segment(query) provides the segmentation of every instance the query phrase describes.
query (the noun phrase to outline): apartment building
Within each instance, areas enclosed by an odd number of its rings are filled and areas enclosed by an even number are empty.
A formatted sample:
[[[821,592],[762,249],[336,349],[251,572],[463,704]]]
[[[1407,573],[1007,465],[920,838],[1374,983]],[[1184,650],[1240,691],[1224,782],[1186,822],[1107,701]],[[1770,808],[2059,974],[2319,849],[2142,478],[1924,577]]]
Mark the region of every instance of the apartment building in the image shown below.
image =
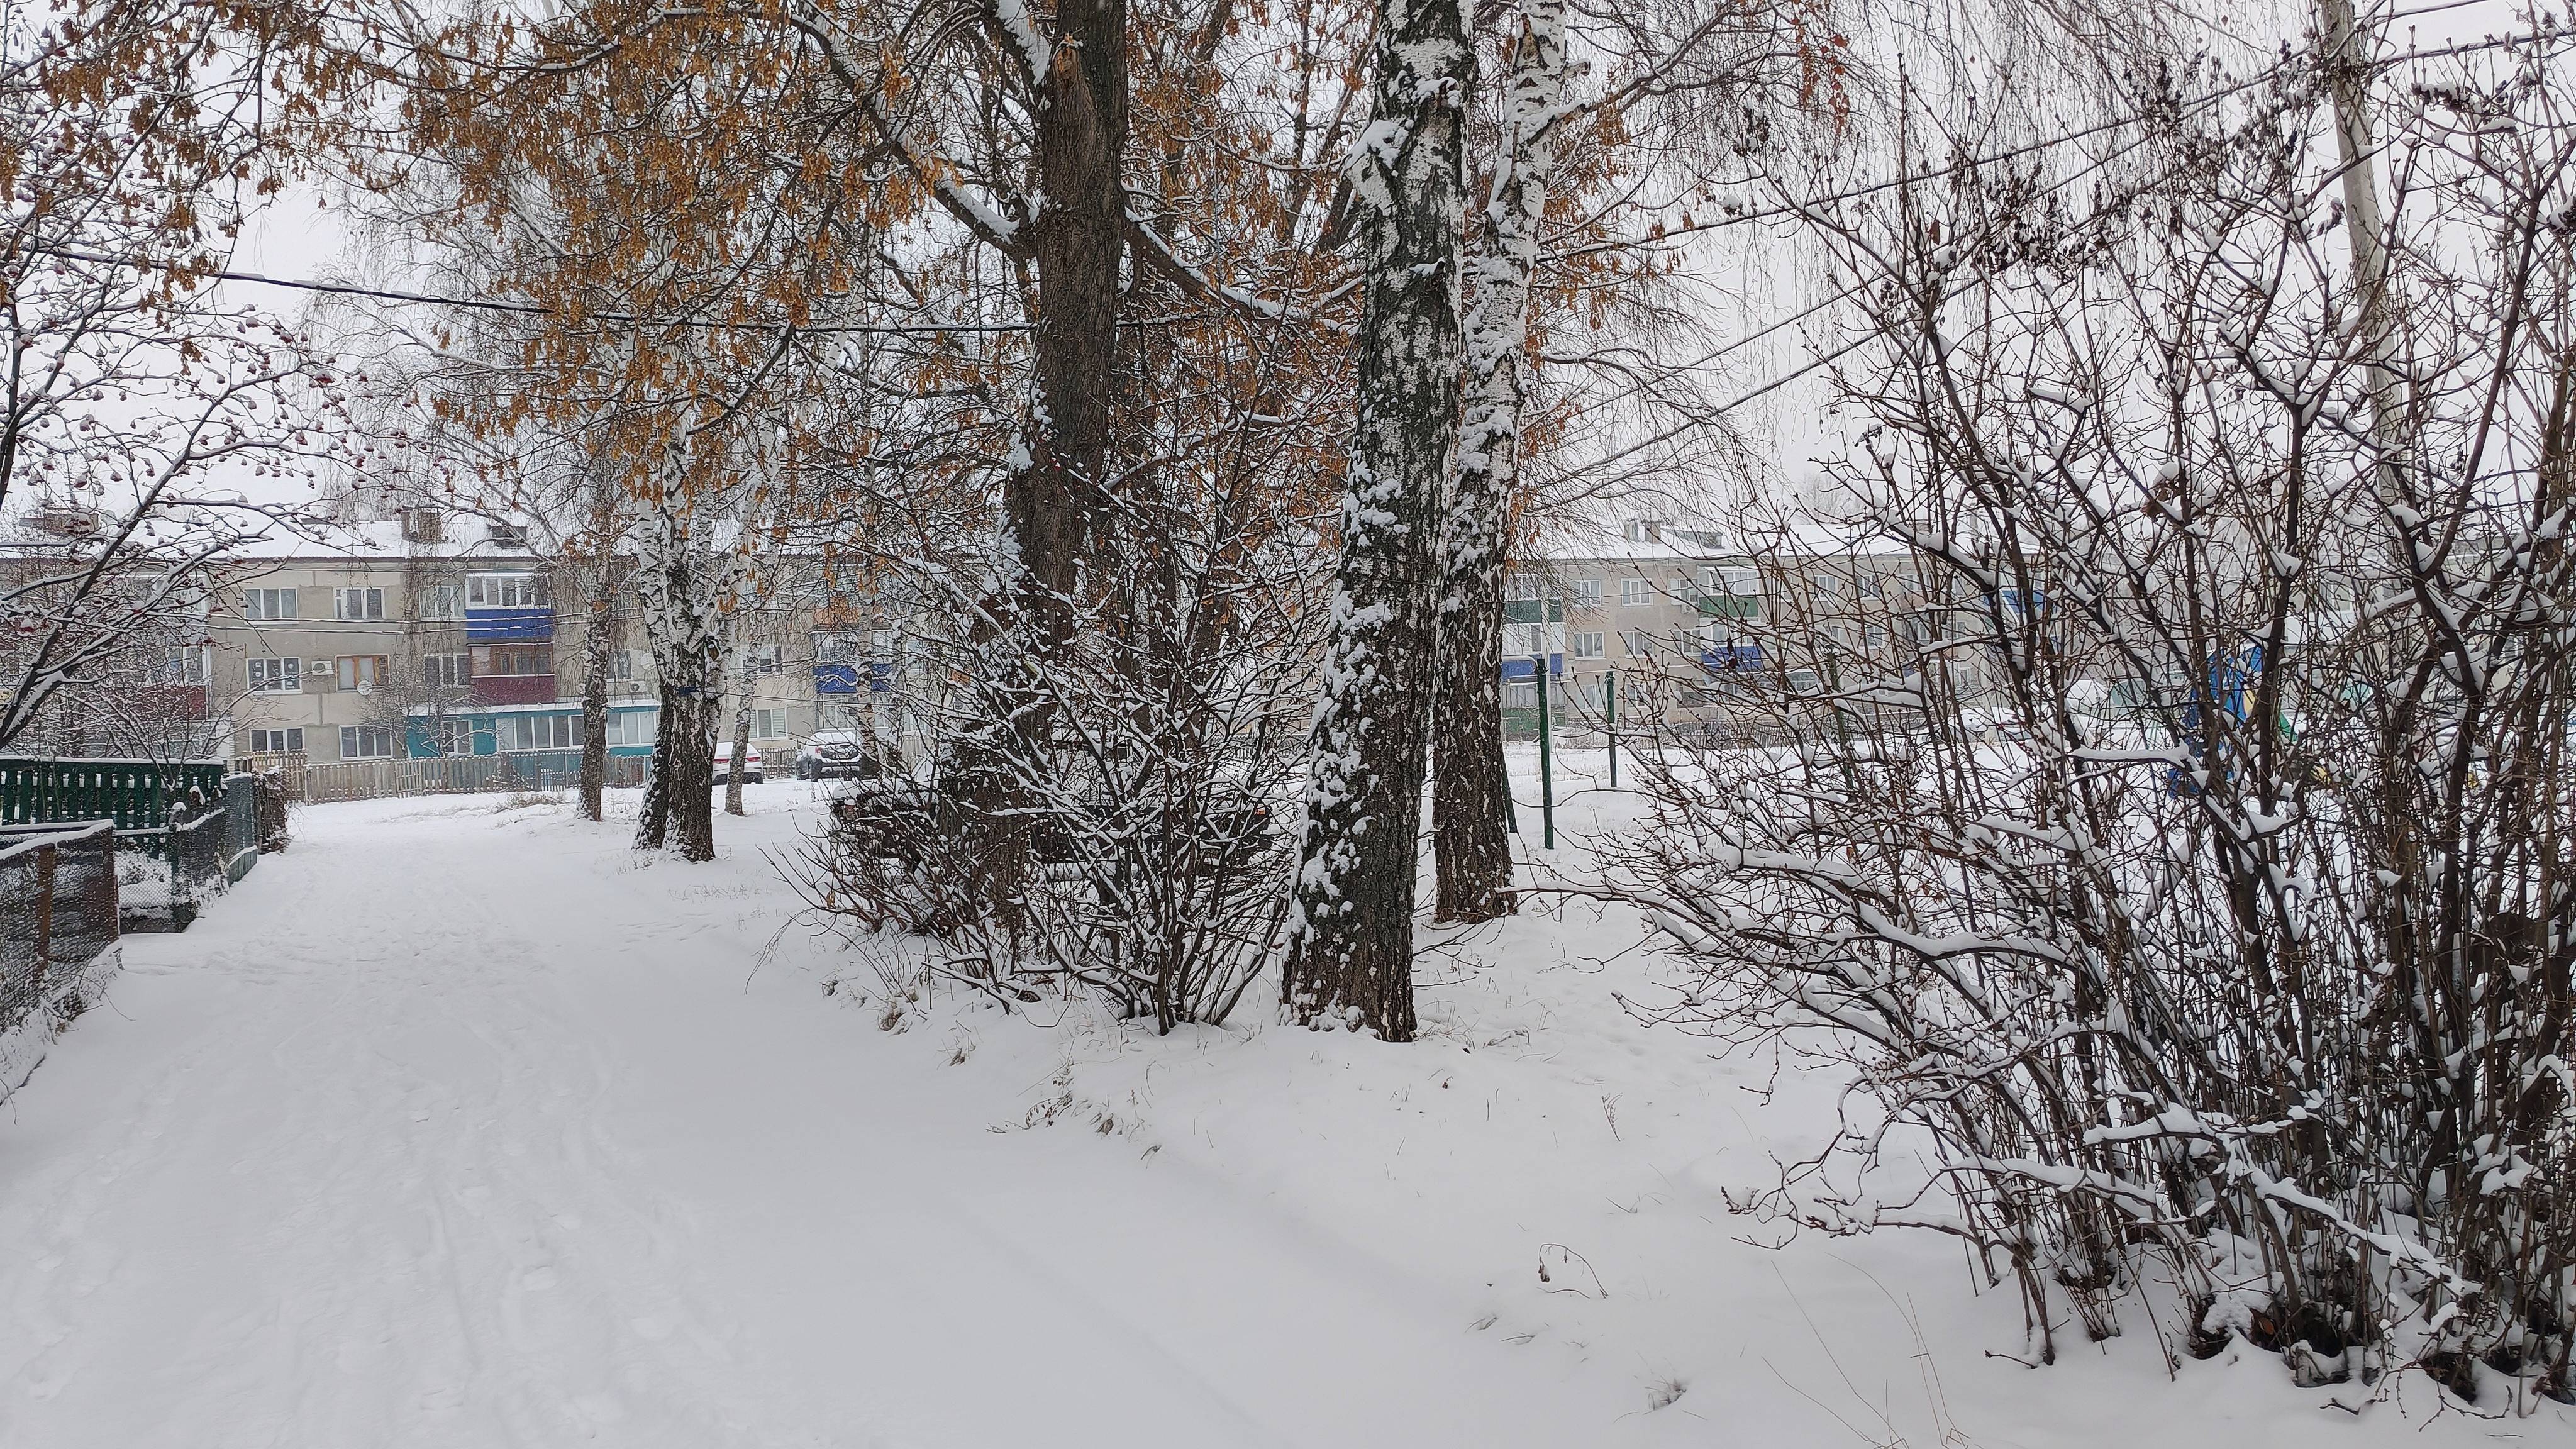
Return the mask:
[[[330,549],[293,548],[232,563],[209,602],[203,673],[229,730],[229,754],[285,763],[465,755],[561,755],[583,747],[581,700],[591,629],[608,629],[610,753],[649,754],[658,728],[659,687],[639,618],[624,586],[612,581],[606,607],[594,609],[585,570],[533,551],[520,528],[410,509],[398,522],[361,526],[351,545]],[[750,621],[747,655],[753,745],[785,753],[819,730],[879,727],[896,739],[904,727],[891,702],[899,632],[871,607],[809,589],[775,600]]]
[[[1789,629],[1807,645],[1799,654],[1849,658],[1857,668],[1887,656],[1897,639],[1910,572],[1901,553],[1819,539],[1792,548],[1770,543],[1756,549],[1721,531],[1677,527],[1658,520],[1630,520],[1617,539],[1578,544],[1517,570],[1507,582],[1501,654],[1506,735],[1524,739],[1536,735],[1541,673],[1545,673],[1551,725],[1577,739],[1597,734],[1614,715],[1620,727],[1720,728],[1729,722],[1731,705],[1778,663],[1769,653]],[[1814,687],[1801,668],[1792,686]]]

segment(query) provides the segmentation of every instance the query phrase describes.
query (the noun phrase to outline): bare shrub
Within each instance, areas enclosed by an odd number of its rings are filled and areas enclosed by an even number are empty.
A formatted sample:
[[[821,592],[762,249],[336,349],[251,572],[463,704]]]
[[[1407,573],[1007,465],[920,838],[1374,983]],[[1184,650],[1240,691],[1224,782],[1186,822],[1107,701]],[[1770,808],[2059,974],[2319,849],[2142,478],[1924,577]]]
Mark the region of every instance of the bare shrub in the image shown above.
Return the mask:
[[[1861,427],[1819,512],[1881,561],[1868,589],[1817,586],[1810,520],[1775,520],[1760,677],[1743,680],[1738,705],[1795,748],[1667,753],[1644,764],[1655,829],[1620,864],[1694,973],[1654,1014],[1848,1074],[1842,1134],[1741,1208],[1835,1232],[1905,1223],[1961,1236],[1990,1280],[2016,1284],[2043,1358],[2063,1303],[2093,1338],[2120,1331],[2120,1305],[2151,1278],[2179,1284],[2196,1317],[2175,1337],[2205,1353],[2235,1334],[2282,1353],[2305,1383],[2417,1365],[2462,1395],[2497,1373],[2523,1391],[2567,1394],[2576,1189],[2570,732],[2576,605],[2565,542],[2576,491],[2576,333],[2567,70],[2533,55],[2417,89],[2396,128],[2393,298],[2355,299],[2341,257],[2330,149],[2296,69],[2244,98],[2231,125],[2170,111],[2145,159],[2086,208],[2004,167],[1899,190],[1818,228],[1872,298],[1873,342],[1837,379]]]

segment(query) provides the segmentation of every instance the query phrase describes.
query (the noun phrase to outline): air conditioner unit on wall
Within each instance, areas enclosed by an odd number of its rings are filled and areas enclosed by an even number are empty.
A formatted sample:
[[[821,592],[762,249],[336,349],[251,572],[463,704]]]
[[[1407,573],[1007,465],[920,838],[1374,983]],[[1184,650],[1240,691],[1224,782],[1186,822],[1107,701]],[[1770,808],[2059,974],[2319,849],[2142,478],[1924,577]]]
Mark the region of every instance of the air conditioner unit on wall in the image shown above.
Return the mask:
[[[625,694],[632,696],[642,696],[647,692],[645,682],[638,680],[620,681],[620,687]]]

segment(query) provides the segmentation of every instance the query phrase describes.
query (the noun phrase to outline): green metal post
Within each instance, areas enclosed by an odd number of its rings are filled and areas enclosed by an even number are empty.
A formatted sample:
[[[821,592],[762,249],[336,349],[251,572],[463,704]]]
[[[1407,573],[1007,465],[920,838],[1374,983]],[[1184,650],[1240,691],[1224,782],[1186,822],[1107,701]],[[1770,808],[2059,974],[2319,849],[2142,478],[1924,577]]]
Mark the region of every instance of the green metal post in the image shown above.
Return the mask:
[[[1543,830],[1542,837],[1543,848],[1552,849],[1554,844],[1553,823],[1550,708],[1548,689],[1547,658],[1542,654],[1533,657],[1537,694]]]
[[[1604,703],[1605,732],[1608,740],[1608,786],[1615,790],[1619,785],[1616,726],[1617,722],[1618,679],[1615,670],[1606,672]]]

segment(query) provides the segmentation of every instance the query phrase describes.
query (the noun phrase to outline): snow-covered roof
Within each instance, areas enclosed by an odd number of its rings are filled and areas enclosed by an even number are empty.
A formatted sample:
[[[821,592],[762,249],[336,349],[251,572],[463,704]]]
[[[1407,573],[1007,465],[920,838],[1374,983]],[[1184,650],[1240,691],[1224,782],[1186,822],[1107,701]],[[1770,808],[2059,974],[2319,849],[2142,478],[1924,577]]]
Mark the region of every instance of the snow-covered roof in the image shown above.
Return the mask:
[[[1587,528],[1569,531],[1545,542],[1538,564],[1599,563],[1693,563],[1743,561],[1776,552],[1785,540],[1770,535],[1749,540],[1735,531],[1699,523],[1638,520],[1616,530]],[[1895,541],[1812,519],[1797,519],[1787,525],[1786,547],[1790,553],[1816,558],[1884,556],[1904,551]]]

